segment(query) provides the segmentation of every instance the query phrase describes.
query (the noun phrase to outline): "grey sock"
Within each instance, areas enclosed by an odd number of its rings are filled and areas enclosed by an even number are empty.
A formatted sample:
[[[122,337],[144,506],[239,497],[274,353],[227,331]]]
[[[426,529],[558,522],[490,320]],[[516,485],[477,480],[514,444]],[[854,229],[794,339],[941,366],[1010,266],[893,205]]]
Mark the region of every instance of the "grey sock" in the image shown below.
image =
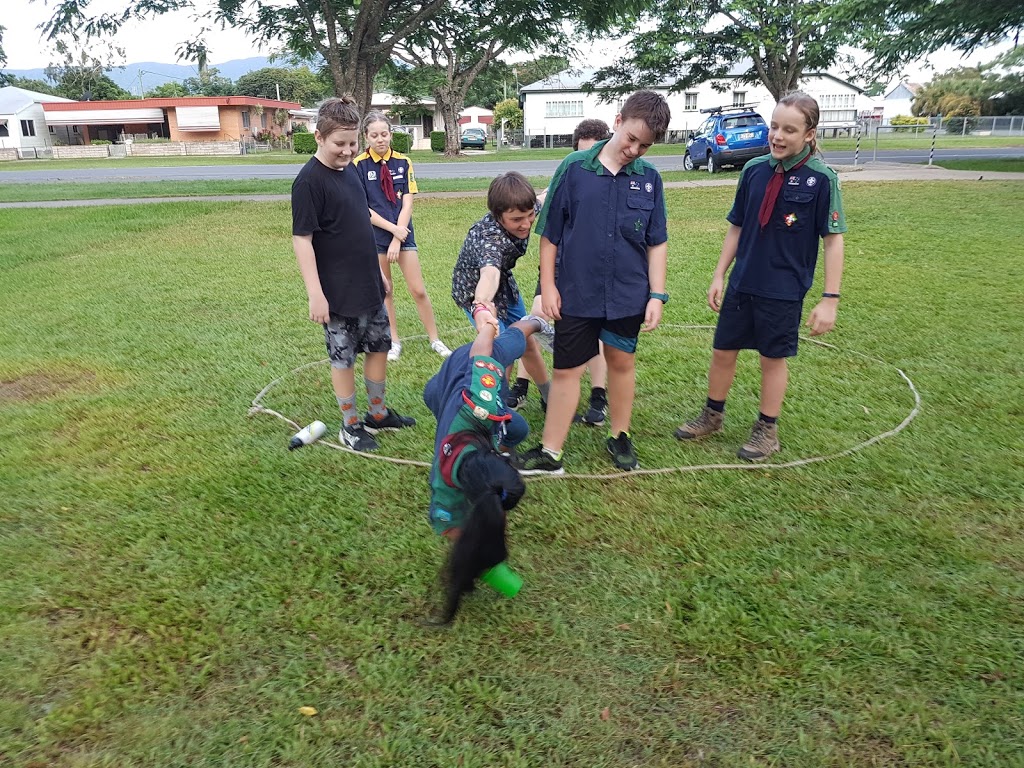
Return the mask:
[[[347,427],[357,423],[360,421],[356,405],[356,396],[354,391],[351,396],[346,398],[335,396],[343,419],[343,426]]]
[[[368,397],[369,405],[368,411],[371,416],[381,418],[387,413],[385,402],[385,381],[376,382],[364,377],[364,381]]]

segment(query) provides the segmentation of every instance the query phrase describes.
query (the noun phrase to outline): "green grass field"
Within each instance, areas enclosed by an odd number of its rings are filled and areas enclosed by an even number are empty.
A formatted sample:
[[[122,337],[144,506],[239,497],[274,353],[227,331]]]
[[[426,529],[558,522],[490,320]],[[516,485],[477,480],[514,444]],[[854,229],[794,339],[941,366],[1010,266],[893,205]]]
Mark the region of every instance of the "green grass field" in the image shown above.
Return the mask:
[[[992,159],[976,158],[964,160],[943,160],[937,163],[941,167],[953,170],[970,170],[1000,172],[1024,172],[1024,158],[1010,158]]]
[[[972,188],[969,205],[957,183],[849,185],[845,199],[850,228],[840,321],[828,347],[802,344],[780,428],[784,462],[838,452],[894,428],[913,409],[914,397],[894,368],[903,369],[921,393],[921,412],[904,431],[850,456],[801,468],[672,472],[656,476],[534,482],[510,521],[511,565],[526,579],[522,594],[509,601],[483,587],[469,598],[453,628],[437,632],[418,623],[432,605],[444,548],[426,525],[427,471],[314,446],[288,453],[289,426],[268,414],[246,415],[255,393],[280,376],[263,403],[299,421],[339,421],[323,364],[288,373],[324,357],[322,332],[307,321],[305,296],[290,247],[288,204],[191,202],[120,208],[0,210],[0,499],[0,766],[439,766],[1003,766],[1024,764],[1024,456],[1020,440],[1024,266],[1005,236],[1018,227],[1024,184],[994,182]],[[724,435],[699,445],[678,445],[670,431],[702,403],[711,335],[703,294],[721,244],[729,188],[670,190],[670,302],[662,328],[641,340],[634,433],[644,469],[730,464],[757,411],[756,360],[743,356]],[[416,204],[417,238],[439,323],[449,343],[469,341],[468,325],[448,297],[451,264],[481,201],[433,199]],[[421,421],[417,429],[382,437],[385,455],[427,461],[434,428],[419,393],[439,362],[422,340],[413,305],[399,280],[399,326],[408,337],[401,361],[389,368],[389,400]],[[565,449],[568,470],[610,474],[599,433],[575,426]],[[516,271],[531,289],[536,275],[536,243]],[[524,413],[538,431],[542,415],[534,398]]]

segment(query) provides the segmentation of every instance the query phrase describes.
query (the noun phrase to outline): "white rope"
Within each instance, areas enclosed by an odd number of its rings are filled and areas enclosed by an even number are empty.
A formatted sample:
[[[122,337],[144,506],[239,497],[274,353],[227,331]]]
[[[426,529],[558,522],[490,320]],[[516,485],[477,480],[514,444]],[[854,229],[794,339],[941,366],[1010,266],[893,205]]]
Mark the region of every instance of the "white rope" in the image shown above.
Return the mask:
[[[902,369],[893,367],[914,396],[914,407],[896,427],[867,439],[848,448],[829,454],[799,459],[781,463],[726,463],[691,465],[650,469],[639,468],[628,472],[600,473],[566,473],[559,475],[528,475],[525,480],[626,480],[637,477],[715,470],[764,470],[787,469],[833,460],[854,454],[874,444],[899,434],[918,416],[921,406],[921,397],[913,382]],[[284,421],[297,430],[301,429],[301,425],[277,412],[264,406],[260,402],[270,390],[287,377],[309,368],[329,362],[328,357],[321,360],[302,365],[268,383],[253,400],[248,413],[250,417],[260,413],[270,414]],[[402,465],[430,468],[431,464],[427,462],[384,456],[375,453],[357,452],[337,442],[322,439],[316,442],[332,449],[343,451],[362,458]],[[663,324],[659,327],[689,330],[709,330],[716,326]],[[800,340],[839,352],[843,351],[837,346],[814,338],[802,336]],[[884,366],[890,365],[885,361],[856,351],[846,350],[847,353]],[[425,333],[414,336],[406,336],[405,340],[426,338]]]

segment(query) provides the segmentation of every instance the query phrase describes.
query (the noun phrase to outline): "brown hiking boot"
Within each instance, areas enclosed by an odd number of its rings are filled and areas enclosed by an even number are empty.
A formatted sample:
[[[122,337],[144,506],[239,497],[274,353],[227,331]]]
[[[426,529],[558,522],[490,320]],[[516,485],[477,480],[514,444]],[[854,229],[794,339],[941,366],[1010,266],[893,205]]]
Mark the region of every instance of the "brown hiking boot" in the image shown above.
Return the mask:
[[[781,448],[777,433],[777,424],[769,424],[759,419],[754,422],[750,437],[737,453],[738,457],[747,461],[756,462],[765,460],[772,454],[778,452]]]
[[[696,418],[685,423],[675,430],[674,435],[678,440],[694,440],[701,439],[717,432],[722,431],[724,422],[724,414],[705,406],[702,412]]]

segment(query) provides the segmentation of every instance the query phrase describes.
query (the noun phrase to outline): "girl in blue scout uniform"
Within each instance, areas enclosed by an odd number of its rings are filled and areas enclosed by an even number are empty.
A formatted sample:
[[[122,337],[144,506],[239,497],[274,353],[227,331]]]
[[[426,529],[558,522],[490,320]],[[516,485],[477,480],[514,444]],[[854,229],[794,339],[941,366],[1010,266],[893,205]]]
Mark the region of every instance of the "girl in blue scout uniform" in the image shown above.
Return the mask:
[[[504,404],[505,369],[523,354],[528,336],[545,329],[546,323],[532,315],[514,323],[498,336],[499,322],[486,305],[479,304],[472,311],[478,334],[475,340],[456,349],[424,388],[424,401],[438,421],[434,459],[430,474],[431,497],[429,519],[434,530],[454,543],[446,569],[448,597],[442,620],[445,624],[455,616],[462,594],[471,589],[476,578],[506,559],[505,532],[505,513],[516,505],[526,489],[521,477],[502,454],[524,440],[529,428],[521,415],[509,411]]]
[[[381,270],[391,281],[391,264],[398,263],[417,308],[417,312],[429,338],[431,349],[444,358],[452,353],[440,339],[430,299],[426,291],[418,257],[412,221],[413,196],[418,192],[411,159],[391,149],[391,123],[380,111],[370,111],[363,120],[363,132],[367,150],[354,160],[366,191]],[[387,295],[385,302],[390,322],[392,345],[388,355],[390,361],[398,360],[401,352],[393,292]]]
[[[836,320],[844,256],[843,232],[847,231],[837,175],[815,155],[819,108],[814,98],[797,91],[784,96],[773,111],[769,134],[770,155],[748,162],[742,172],[732,209],[726,218],[730,224],[707,296],[709,306],[720,314],[714,338],[707,402],[700,415],[676,429],[675,436],[681,440],[698,440],[723,430],[725,401],[734,378],[739,349],[757,349],[760,354],[761,374],[760,414],[738,456],[749,461],[762,461],[781,449],[776,427],[788,381],[787,358],[797,354],[799,328],[804,296],[812,285],[820,238],[824,244],[824,293],[805,322],[814,337],[831,331]],[[734,262],[727,289],[723,290],[726,270]]]

